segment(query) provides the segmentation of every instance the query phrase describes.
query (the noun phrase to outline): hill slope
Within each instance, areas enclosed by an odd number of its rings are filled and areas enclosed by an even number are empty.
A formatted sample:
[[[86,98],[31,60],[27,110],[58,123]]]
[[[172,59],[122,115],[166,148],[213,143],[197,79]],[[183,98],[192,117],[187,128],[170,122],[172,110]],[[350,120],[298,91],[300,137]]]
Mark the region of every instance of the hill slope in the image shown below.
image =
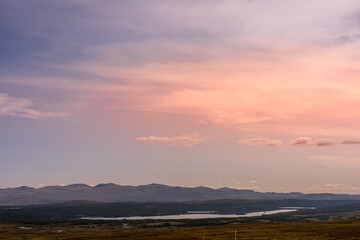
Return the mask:
[[[172,202],[197,201],[227,199],[296,199],[319,200],[360,200],[360,195],[334,194],[314,194],[290,193],[266,193],[256,192],[252,190],[242,190],[227,188],[214,189],[205,187],[197,187],[193,188],[183,187],[176,187],[158,184],[154,184],[135,186],[125,186],[109,183],[111,184],[100,184],[94,187],[83,184],[74,184],[66,186],[50,186],[39,188],[22,187],[14,188],[0,189],[0,206],[7,206],[43,204],[55,203],[67,201],[78,200],[106,202]]]

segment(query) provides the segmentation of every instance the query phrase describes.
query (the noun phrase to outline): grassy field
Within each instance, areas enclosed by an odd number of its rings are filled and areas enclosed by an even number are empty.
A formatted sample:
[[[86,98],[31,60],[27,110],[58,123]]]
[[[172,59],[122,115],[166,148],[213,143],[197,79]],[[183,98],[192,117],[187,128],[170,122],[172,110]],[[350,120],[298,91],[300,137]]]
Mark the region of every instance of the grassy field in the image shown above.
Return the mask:
[[[32,239],[37,240],[52,239],[57,240],[64,239],[68,240],[95,239],[104,240],[108,239],[127,240],[163,240],[167,239],[176,240],[193,240],[197,239],[214,240],[234,239],[234,232],[237,231],[237,239],[297,239],[315,239],[319,240],[324,239],[360,239],[360,220],[352,220],[326,221],[296,222],[265,222],[237,223],[215,226],[193,227],[156,227],[150,228],[136,227],[119,223],[100,223],[95,224],[91,223],[85,224],[63,223],[41,224],[0,224],[0,239],[9,240],[22,239]],[[33,229],[22,229],[22,227],[27,227]]]

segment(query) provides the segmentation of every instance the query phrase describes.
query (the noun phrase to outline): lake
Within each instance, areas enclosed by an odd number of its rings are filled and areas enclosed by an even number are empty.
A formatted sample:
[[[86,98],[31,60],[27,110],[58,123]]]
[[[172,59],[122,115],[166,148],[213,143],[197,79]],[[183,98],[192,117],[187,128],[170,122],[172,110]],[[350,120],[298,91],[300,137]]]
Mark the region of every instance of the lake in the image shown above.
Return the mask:
[[[169,220],[192,219],[198,219],[221,218],[228,218],[251,217],[255,217],[274,214],[292,212],[298,211],[300,209],[315,209],[312,207],[285,207],[277,210],[254,212],[239,215],[237,214],[215,214],[214,211],[190,211],[186,214],[173,215],[153,216],[143,216],[121,217],[83,217],[80,219],[87,220],[144,220],[148,219],[155,220]]]

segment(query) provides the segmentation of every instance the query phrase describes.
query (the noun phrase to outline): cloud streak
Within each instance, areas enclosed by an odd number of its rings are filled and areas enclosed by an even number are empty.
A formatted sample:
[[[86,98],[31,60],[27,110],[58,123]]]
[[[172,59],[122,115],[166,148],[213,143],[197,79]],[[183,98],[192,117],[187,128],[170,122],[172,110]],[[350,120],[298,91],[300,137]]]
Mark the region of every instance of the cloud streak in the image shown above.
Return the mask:
[[[149,118],[156,118],[154,119],[158,118],[162,118],[164,116],[162,114],[154,112],[147,112],[143,114],[145,115],[145,116]]]
[[[137,137],[136,140],[141,142],[160,143],[164,143],[169,144],[174,146],[178,146],[181,145],[187,147],[192,147],[208,139],[208,137],[200,136],[202,135],[195,133],[191,133],[193,134],[186,134],[178,136],[166,137],[158,137],[154,136],[142,137]]]
[[[11,97],[6,94],[2,93],[0,93],[0,117],[3,116],[9,116],[22,118],[26,118],[42,120],[53,117],[66,117],[70,115],[66,113],[64,113],[48,112],[36,110],[32,108],[33,104],[31,101],[26,99],[20,98]]]
[[[272,139],[260,137],[256,138],[253,138],[238,140],[239,145],[240,144],[244,144],[254,146],[263,145],[274,146],[278,146],[282,145],[282,141],[277,139]]]
[[[321,155],[317,156],[309,156],[309,159],[316,160],[332,161],[342,161],[345,159],[341,156],[334,156],[324,155]]]
[[[332,192],[341,193],[358,192],[360,189],[359,187],[341,183],[327,183],[325,184],[315,184],[307,188],[307,191],[316,192]]]
[[[360,158],[356,157],[345,157],[341,156],[323,155],[316,155],[314,156],[309,156],[310,161],[311,160],[318,161],[322,162],[326,164],[340,164],[343,166],[347,164],[353,165],[351,164],[357,164],[360,162]]]

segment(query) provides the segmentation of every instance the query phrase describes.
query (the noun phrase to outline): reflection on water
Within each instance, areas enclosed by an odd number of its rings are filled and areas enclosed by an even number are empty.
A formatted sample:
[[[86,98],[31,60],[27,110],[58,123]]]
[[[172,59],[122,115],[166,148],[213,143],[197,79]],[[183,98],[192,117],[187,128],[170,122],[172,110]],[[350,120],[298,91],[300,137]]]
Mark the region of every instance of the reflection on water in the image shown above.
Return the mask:
[[[236,214],[213,214],[214,211],[189,211],[188,214],[173,215],[155,216],[144,216],[122,217],[83,217],[80,219],[89,220],[143,220],[147,219],[158,220],[168,220],[191,219],[196,219],[219,218],[227,218],[250,217],[254,217],[266,215],[270,215],[274,214],[291,212],[298,211],[298,209],[313,209],[315,208],[293,207],[285,207],[278,210],[255,212],[240,215]]]

